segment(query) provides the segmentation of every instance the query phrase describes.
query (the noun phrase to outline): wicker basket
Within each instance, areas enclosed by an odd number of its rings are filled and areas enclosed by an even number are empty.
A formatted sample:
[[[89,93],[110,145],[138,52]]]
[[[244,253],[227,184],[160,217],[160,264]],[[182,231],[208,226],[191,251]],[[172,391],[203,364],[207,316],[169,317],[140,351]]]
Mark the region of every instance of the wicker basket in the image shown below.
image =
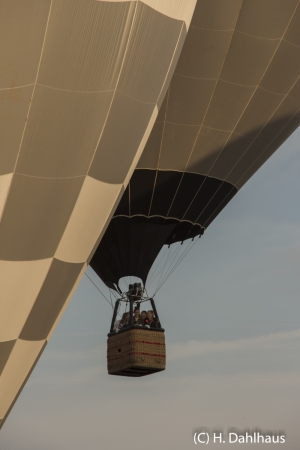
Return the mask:
[[[107,342],[107,359],[108,373],[112,375],[118,375],[136,377],[147,375],[160,371],[165,370],[166,359],[164,330],[151,330],[143,328],[134,327],[120,332],[116,334],[109,334]]]

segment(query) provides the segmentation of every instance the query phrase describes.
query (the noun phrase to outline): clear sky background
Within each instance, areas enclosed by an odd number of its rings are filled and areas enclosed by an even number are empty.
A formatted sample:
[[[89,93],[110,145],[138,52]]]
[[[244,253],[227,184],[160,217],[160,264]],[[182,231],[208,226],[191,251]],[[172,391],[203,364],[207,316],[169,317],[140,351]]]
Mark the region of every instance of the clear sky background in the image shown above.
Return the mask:
[[[157,308],[166,331],[167,347],[167,371],[138,379],[108,376],[106,372],[106,336],[111,320],[111,308],[85,275],[69,306],[2,430],[0,437],[0,448],[4,450],[43,450],[149,449],[180,450],[194,447],[193,432],[202,427],[223,429],[225,434],[229,427],[245,430],[283,431],[288,441],[279,447],[288,450],[299,450],[300,434],[300,358],[299,292],[300,284],[300,161],[299,145],[300,131],[297,131],[241,190],[210,226],[156,296]],[[89,267],[88,273],[107,296],[107,291]],[[244,444],[222,444],[222,449],[232,449]],[[256,444],[255,449],[274,448],[274,445]],[[205,446],[212,448],[220,444]]]

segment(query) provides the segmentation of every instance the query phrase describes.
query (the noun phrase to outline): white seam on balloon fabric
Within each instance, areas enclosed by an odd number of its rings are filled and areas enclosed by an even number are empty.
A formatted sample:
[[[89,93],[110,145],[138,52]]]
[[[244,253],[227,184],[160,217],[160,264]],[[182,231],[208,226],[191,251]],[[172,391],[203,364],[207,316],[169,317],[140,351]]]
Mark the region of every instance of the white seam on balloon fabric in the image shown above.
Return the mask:
[[[31,83],[31,84],[16,86],[12,87],[8,87],[0,88],[0,91],[10,91],[18,89],[20,89],[28,87],[34,86],[34,83]]]

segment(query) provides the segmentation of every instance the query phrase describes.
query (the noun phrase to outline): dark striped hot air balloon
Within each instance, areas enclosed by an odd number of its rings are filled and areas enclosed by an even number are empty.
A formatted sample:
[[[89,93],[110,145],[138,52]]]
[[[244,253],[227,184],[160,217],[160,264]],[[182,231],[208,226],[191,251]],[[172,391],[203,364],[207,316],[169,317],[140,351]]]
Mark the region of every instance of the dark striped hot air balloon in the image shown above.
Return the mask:
[[[117,289],[121,277],[132,276],[142,279],[146,287],[148,273],[162,247],[202,235],[205,230],[243,185],[280,146],[300,124],[300,8],[296,0],[235,0],[229,1],[209,0],[198,0],[189,31],[182,52],[169,88],[144,151],[103,238],[90,263],[92,267],[108,286]]]

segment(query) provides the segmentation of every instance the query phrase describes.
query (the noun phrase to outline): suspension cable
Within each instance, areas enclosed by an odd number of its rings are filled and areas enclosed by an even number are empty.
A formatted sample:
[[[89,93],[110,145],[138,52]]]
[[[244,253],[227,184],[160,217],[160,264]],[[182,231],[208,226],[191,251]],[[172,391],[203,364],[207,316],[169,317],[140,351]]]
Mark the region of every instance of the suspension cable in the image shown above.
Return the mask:
[[[157,286],[159,285],[161,280],[164,278],[163,273],[166,267],[169,258],[170,260],[170,261],[167,268],[167,274],[170,269],[170,268],[174,262],[174,261],[180,252],[181,247],[179,245],[176,249],[176,246],[169,251],[169,254],[164,266],[163,270],[156,275],[149,284],[149,286],[154,282],[156,278],[160,275],[159,282],[158,280]]]
[[[159,261],[156,266],[152,273],[150,275],[148,282],[148,286],[152,283],[154,275],[156,275],[156,273],[164,258],[168,249],[168,246],[165,246],[163,253],[159,257]],[[155,277],[156,279],[156,276]]]
[[[181,255],[178,256],[178,254],[182,248],[182,246],[180,245],[176,246],[176,245],[169,251],[172,253],[169,253],[168,258],[172,259],[171,260],[171,261],[168,265],[167,273],[164,276],[170,271],[174,264],[176,264],[177,261],[174,263],[175,259],[176,261],[177,256],[179,260],[180,256]],[[153,278],[151,275],[151,280],[149,284],[148,283],[148,287],[152,284],[159,275],[161,275],[159,282],[157,283],[157,287],[160,283],[161,279],[164,279],[160,270]],[[166,260],[165,264],[164,269],[165,267],[167,262]],[[157,267],[155,270],[156,271]]]
[[[186,256],[190,251],[192,249],[196,242],[198,242],[201,237],[201,235],[199,235],[198,239],[195,240],[190,242],[188,246],[183,253],[176,263],[166,276],[164,278],[160,284],[161,285],[158,285],[156,290],[153,296],[160,290],[163,285],[172,274],[181,262]]]
[[[96,288],[101,294],[109,304],[112,308],[113,310],[114,308],[114,307],[112,303],[113,302],[110,302],[107,298],[102,292],[100,289],[93,281],[85,271],[85,274],[87,277]]]
[[[167,257],[164,265],[161,271],[162,272],[158,272],[158,275],[160,275],[160,277],[158,282],[159,284],[162,277],[164,271],[168,261],[171,254],[171,250],[167,253]],[[156,278],[155,276],[154,280]],[[152,283],[154,281],[153,279]]]

